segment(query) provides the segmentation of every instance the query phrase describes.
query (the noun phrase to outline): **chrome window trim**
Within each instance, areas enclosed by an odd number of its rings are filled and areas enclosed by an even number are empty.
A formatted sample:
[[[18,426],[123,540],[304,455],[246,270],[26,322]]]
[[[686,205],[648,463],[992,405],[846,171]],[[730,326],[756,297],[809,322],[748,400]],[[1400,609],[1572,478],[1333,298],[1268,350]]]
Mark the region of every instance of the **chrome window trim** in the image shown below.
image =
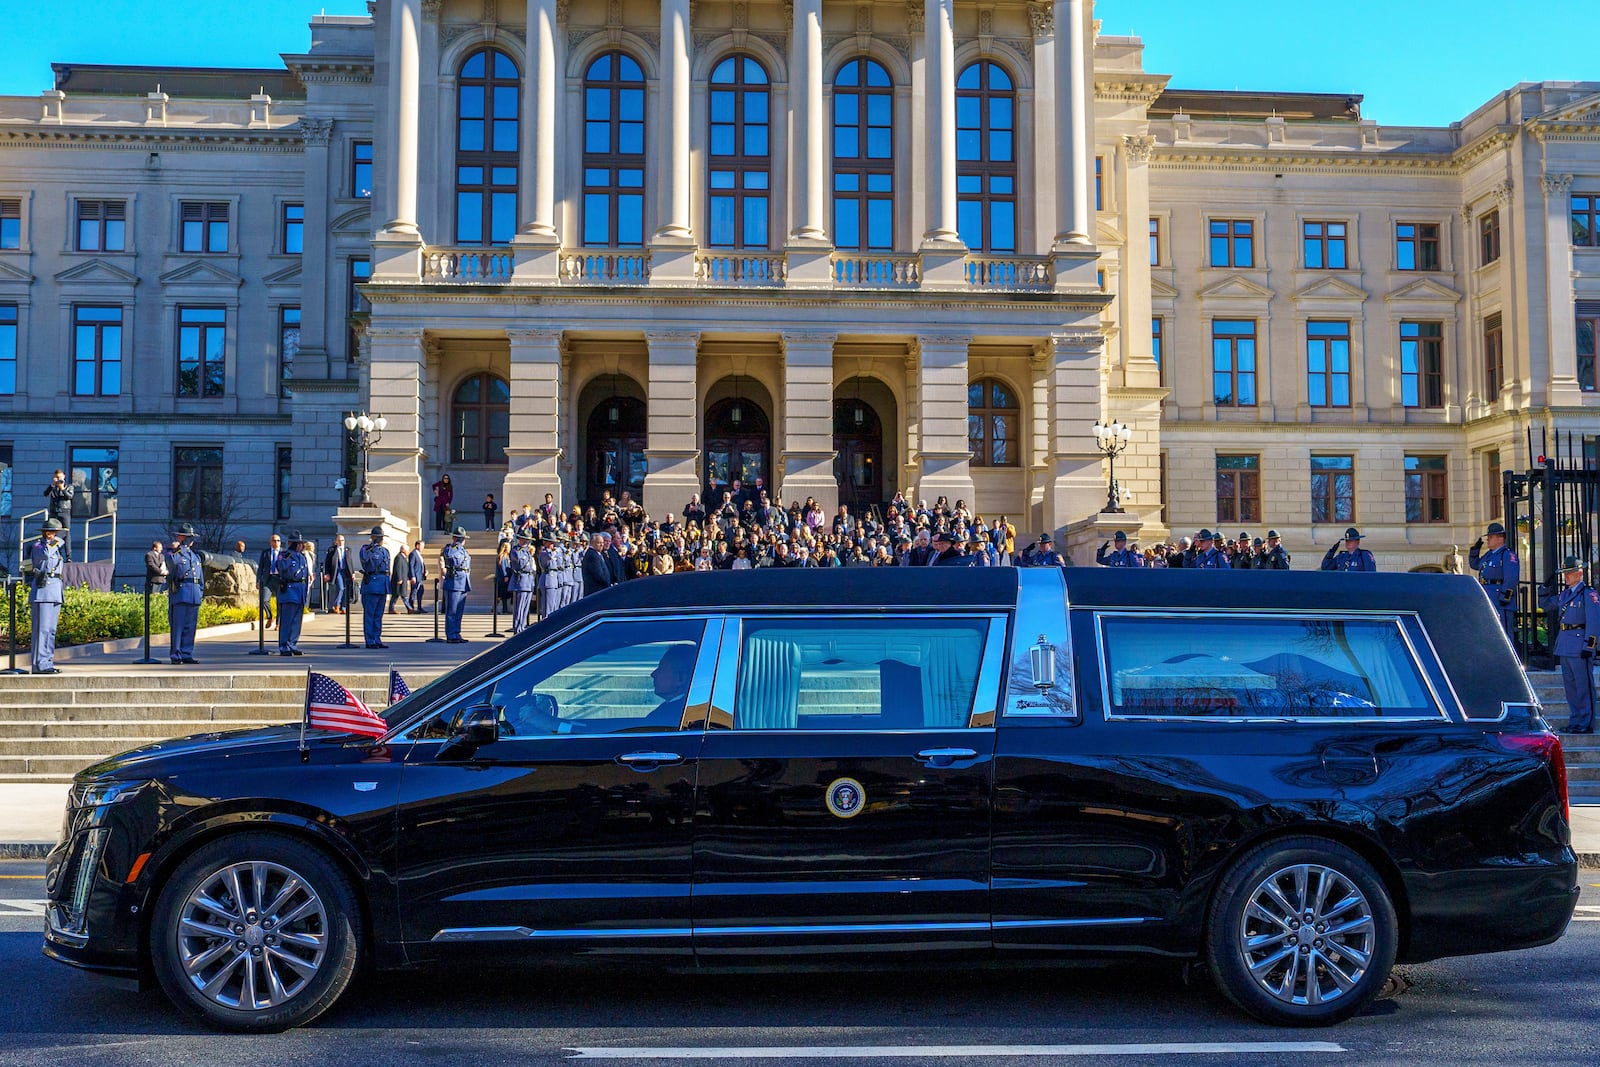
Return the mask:
[[[445,744],[446,738],[415,739],[409,736],[451,702],[485,685],[496,686],[509,674],[545,656],[567,642],[603,625],[618,622],[691,622],[698,619],[703,622],[696,668],[692,678],[690,696],[694,696],[694,682],[700,679],[701,663],[706,657],[712,623],[717,623],[720,636],[722,612],[706,610],[677,615],[654,611],[647,613],[619,612],[591,616],[563,630],[522,657],[506,661],[491,675],[477,677],[457,689],[373,744]],[[562,739],[578,736],[619,736],[642,737],[656,735],[681,736],[694,730],[684,731],[680,721],[679,729],[642,731],[611,735],[584,735],[562,734],[539,736]],[[531,737],[517,737],[516,740],[535,740]],[[686,714],[692,705],[686,704]]]
[[[1162,921],[1155,916],[999,921],[898,922],[800,925],[745,925],[720,927],[550,930],[508,926],[448,928],[439,930],[430,940],[437,943],[475,943],[505,941],[545,940],[663,938],[788,935],[793,936],[822,935],[948,932],[986,932],[1010,930],[1135,925]]]
[[[1445,666],[1426,626],[1417,612],[1398,612],[1401,617],[1410,619],[1414,624],[1414,628],[1420,633],[1433,662],[1438,668],[1438,674],[1442,677],[1454,711],[1464,721],[1468,721],[1465,706],[1454,687],[1449,671]],[[1402,625],[1401,631],[1414,656],[1418,654],[1406,626]],[[1425,671],[1424,676],[1438,701],[1439,695],[1432,683],[1432,672]]]
[[[1064,576],[1058,568],[1023,568],[1018,571],[1018,600],[1012,630],[1003,717],[1010,719],[1081,721],[1071,641],[1071,606]],[[1056,684],[1048,690],[1040,690],[1032,684],[1030,651],[1039,636],[1054,645]]]
[[[1416,612],[1363,610],[1332,612],[1310,612],[1292,609],[1229,611],[1166,609],[1093,609],[1095,629],[1095,645],[1099,663],[1103,717],[1106,722],[1140,722],[1229,724],[1333,724],[1364,725],[1450,721],[1446,709],[1401,620],[1418,617]],[[1108,618],[1258,619],[1264,616],[1278,619],[1291,618],[1312,621],[1339,621],[1354,617],[1367,621],[1387,621],[1392,623],[1402,639],[1414,667],[1432,699],[1437,714],[1430,716],[1313,716],[1304,715],[1211,717],[1200,716],[1113,714],[1103,619]]]
[[[834,621],[864,621],[950,619],[961,621],[982,620],[988,624],[973,698],[966,725],[905,730],[861,729],[747,730],[743,733],[771,735],[858,735],[867,733],[903,735],[993,730],[994,711],[979,709],[984,705],[998,705],[998,681],[1008,640],[1008,614],[1002,610],[989,608],[948,608],[922,610],[898,607],[892,608],[854,608],[828,612]],[[736,730],[735,709],[739,660],[747,623],[793,619],[816,622],[817,612],[778,609],[729,612],[724,623],[711,716],[711,729]],[[984,698],[986,683],[997,696],[992,701]],[[987,724],[980,722],[986,715],[991,721]]]

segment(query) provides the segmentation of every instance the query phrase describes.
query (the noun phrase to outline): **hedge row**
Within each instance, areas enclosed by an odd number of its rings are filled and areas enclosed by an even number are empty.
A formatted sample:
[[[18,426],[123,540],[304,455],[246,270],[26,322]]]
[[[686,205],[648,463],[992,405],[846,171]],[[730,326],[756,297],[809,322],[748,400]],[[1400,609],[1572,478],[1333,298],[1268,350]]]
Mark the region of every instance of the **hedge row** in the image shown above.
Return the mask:
[[[143,632],[144,596],[126,585],[120,592],[102,592],[79,586],[66,589],[57,632],[57,647],[64,647],[140,636]],[[250,621],[257,617],[257,608],[235,608],[212,602],[201,604],[199,623],[200,628]],[[28,647],[31,640],[31,614],[26,600],[28,589],[23,585],[17,589],[17,647],[19,651]],[[166,634],[169,630],[167,598],[159,595],[151,598],[151,634]],[[0,598],[0,651],[6,650],[9,633],[9,607]]]

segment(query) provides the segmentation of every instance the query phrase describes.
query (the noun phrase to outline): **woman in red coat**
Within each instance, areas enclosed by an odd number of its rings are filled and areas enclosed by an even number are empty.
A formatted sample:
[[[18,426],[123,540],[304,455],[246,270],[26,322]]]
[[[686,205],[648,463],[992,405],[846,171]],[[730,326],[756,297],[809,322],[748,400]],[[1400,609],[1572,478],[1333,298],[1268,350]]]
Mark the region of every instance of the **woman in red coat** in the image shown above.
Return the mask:
[[[440,531],[446,531],[446,512],[451,508],[453,500],[453,487],[449,474],[442,474],[442,478],[432,484],[433,502],[433,508],[435,519],[435,530]]]

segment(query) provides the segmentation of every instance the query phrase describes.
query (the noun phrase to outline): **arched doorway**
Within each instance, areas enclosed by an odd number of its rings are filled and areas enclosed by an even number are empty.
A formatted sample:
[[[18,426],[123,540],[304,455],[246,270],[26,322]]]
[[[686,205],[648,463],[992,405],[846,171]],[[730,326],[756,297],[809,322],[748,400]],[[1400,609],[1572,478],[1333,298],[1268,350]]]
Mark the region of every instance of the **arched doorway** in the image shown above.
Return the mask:
[[[751,494],[759,480],[770,495],[769,463],[771,444],[770,421],[761,406],[749,399],[735,396],[721,400],[710,407],[705,418],[706,500],[711,506],[720,503],[722,493],[730,489],[735,480],[741,481],[741,490]]]
[[[883,441],[881,420],[871,405],[858,398],[834,400],[834,425],[835,475],[838,485],[839,503],[850,506],[853,512],[865,511],[869,506],[881,504],[884,500],[883,473]]]
[[[644,400],[613,394],[596,404],[588,419],[586,437],[588,446],[585,468],[585,500],[592,502],[599,501],[608,489],[616,499],[625,491],[630,492],[635,500],[641,499],[647,467],[645,452],[648,438],[647,409]]]

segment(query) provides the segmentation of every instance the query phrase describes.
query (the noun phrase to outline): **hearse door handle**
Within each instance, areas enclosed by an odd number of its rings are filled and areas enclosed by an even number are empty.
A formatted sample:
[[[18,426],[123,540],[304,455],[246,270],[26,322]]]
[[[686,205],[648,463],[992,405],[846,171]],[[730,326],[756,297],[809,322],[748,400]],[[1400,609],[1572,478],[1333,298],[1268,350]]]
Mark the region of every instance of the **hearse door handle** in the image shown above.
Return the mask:
[[[918,762],[934,767],[948,767],[959,761],[975,758],[978,754],[976,750],[965,748],[939,748],[922,750],[914,757]]]
[[[615,762],[639,771],[646,771],[683,762],[683,757],[677,753],[650,751],[643,751],[617,755]]]

